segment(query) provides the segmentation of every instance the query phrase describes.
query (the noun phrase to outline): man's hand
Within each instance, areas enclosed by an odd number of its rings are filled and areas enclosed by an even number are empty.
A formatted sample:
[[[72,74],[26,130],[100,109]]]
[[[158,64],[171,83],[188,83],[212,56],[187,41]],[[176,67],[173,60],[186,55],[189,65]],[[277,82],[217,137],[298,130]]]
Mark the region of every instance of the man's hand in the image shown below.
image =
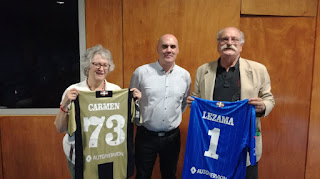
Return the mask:
[[[190,96],[189,97],[188,95],[187,100],[186,102],[189,107],[191,107],[191,104],[193,100],[194,102],[194,98]]]
[[[255,106],[255,109],[257,114],[262,114],[260,115],[256,115],[258,116],[262,116],[265,112],[266,107],[264,103],[263,102],[262,98],[250,98],[248,103]]]

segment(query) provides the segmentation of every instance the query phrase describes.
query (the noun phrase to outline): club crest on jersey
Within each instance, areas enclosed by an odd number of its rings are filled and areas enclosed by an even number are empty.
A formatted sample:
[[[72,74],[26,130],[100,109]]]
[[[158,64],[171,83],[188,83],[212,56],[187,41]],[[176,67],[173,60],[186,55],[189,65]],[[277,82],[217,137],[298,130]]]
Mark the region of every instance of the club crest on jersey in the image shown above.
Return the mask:
[[[108,91],[104,90],[106,91],[96,91],[96,98],[101,98],[112,97],[112,93],[113,95],[112,91]]]
[[[220,102],[217,102],[216,105],[217,106],[222,108],[223,106],[224,108],[224,103]]]
[[[101,91],[100,94],[102,96],[107,96],[108,95],[108,91]]]

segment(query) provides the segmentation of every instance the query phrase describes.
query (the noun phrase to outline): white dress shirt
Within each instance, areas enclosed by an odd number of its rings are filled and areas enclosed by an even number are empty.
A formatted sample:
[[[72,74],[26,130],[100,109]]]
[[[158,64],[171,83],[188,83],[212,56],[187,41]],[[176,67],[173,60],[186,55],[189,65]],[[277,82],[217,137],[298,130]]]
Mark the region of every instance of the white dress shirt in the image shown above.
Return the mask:
[[[176,128],[180,125],[182,118],[182,114],[185,110],[187,106],[186,99],[190,94],[191,77],[188,71],[175,64],[172,70],[167,74],[158,61],[157,62],[149,64],[144,65],[137,68],[134,72],[132,76],[130,84],[130,88],[136,88],[140,90],[142,94],[142,96],[139,102],[140,111],[142,118],[142,125],[149,130],[158,132],[161,131],[169,131]]]

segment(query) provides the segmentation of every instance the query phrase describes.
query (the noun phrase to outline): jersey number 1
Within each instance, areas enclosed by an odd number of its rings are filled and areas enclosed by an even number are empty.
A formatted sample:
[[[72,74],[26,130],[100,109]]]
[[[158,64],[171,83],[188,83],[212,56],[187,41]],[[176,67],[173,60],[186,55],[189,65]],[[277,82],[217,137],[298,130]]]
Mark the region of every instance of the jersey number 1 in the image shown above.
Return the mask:
[[[208,135],[211,136],[209,148],[208,150],[204,152],[204,156],[209,157],[214,159],[218,159],[219,155],[215,152],[217,151],[219,136],[220,134],[220,130],[219,128],[215,128],[213,129],[208,131]]]

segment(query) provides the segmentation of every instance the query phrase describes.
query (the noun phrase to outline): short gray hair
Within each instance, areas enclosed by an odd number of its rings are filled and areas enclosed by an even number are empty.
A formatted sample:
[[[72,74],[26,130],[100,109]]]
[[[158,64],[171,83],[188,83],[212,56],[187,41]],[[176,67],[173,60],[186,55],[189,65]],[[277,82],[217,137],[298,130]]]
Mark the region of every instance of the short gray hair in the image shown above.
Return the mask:
[[[245,38],[244,33],[237,28],[233,27],[238,30],[240,34],[240,44],[242,44],[242,46],[245,42]],[[219,43],[219,39],[220,39],[222,34],[226,28],[221,30],[217,33],[217,40]]]
[[[107,49],[106,49],[101,45],[99,44],[97,45],[86,50],[86,51],[82,57],[81,58],[82,65],[81,65],[84,75],[88,77],[88,71],[90,68],[91,61],[95,55],[99,54],[101,55],[103,59],[105,59],[109,62],[109,66],[110,65],[108,70],[108,74],[113,71],[115,67],[112,57],[111,52]]]

